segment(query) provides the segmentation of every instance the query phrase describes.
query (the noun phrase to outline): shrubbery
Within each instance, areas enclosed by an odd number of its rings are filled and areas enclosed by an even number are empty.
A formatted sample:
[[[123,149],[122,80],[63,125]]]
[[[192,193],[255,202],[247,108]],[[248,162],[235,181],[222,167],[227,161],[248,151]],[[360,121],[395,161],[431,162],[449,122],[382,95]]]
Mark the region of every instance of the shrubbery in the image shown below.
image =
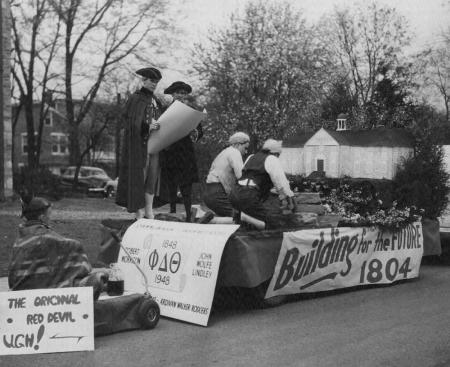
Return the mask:
[[[40,167],[34,170],[31,170],[26,167],[22,167],[20,171],[14,173],[13,181],[14,183],[14,190],[16,193],[27,192],[36,195],[45,196],[56,200],[60,199],[62,195],[60,179],[45,167]]]
[[[414,206],[424,210],[424,216],[431,219],[435,219],[442,215],[448,204],[449,184],[448,186],[449,175],[446,171],[444,165],[444,153],[442,147],[437,144],[437,140],[433,133],[432,129],[428,127],[415,129],[416,142],[415,154],[402,162],[394,178],[395,192],[395,196],[400,206]]]

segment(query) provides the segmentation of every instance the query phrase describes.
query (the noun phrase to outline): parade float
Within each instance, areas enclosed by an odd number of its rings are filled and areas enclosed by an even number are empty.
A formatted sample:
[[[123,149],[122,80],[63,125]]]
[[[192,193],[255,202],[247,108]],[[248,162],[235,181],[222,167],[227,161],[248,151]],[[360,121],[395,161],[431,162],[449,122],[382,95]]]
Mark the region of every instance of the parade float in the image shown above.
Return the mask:
[[[212,224],[184,223],[181,215],[160,214],[155,220],[142,219],[131,224],[112,220],[104,221],[104,239],[98,261],[105,263],[118,262],[125,273],[125,290],[139,292],[143,290],[139,275],[129,256],[120,250],[110,232],[123,234],[123,244],[147,274],[151,290],[161,308],[161,315],[207,326],[211,307],[229,303],[255,307],[273,306],[306,293],[328,292],[346,288],[357,289],[418,278],[422,256],[441,254],[438,221],[423,218],[423,210],[412,207],[399,206],[388,192],[389,181],[377,185],[370,181],[348,179],[329,184],[323,182],[308,182],[296,192],[297,215],[301,224],[298,228],[282,228],[275,230],[258,230],[245,223],[239,224]]]
[[[145,292],[142,278],[133,263],[138,263],[148,279],[152,294],[159,305],[162,315],[206,326],[213,304],[219,304],[234,298],[243,303],[251,302],[258,306],[271,306],[284,302],[288,296],[388,284],[418,278],[422,256],[440,254],[439,223],[436,219],[446,205],[447,174],[442,173],[442,157],[423,135],[414,157],[405,161],[402,168],[397,171],[397,181],[386,180],[314,177],[291,177],[291,188],[295,191],[297,226],[293,228],[281,228],[274,230],[260,230],[245,223],[235,223],[217,218],[206,224],[184,222],[178,215],[161,214],[153,219],[143,219],[133,222],[104,221],[104,238],[99,258],[99,264],[118,263],[124,272],[126,291]],[[182,116],[190,129],[194,128],[205,115],[180,103],[174,103],[165,113],[167,127],[174,127],[169,134],[160,129],[158,138],[148,142],[153,152],[160,151],[178,129],[174,128]],[[120,250],[115,238],[118,234],[128,253]]]

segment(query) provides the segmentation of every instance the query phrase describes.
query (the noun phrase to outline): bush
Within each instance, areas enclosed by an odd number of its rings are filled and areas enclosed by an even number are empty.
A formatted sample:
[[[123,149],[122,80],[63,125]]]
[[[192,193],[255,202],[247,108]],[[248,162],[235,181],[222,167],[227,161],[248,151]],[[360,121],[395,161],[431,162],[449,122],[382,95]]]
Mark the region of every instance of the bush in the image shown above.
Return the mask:
[[[22,167],[20,171],[14,173],[13,181],[14,189],[16,193],[26,192],[31,193],[34,195],[45,196],[56,200],[60,199],[62,195],[60,178],[44,167],[40,167],[33,170],[28,169],[28,167]]]
[[[442,215],[448,204],[448,198],[449,188],[448,184],[449,176],[444,167],[444,154],[442,146],[437,145],[436,140],[433,135],[430,127],[419,128],[414,132],[416,136],[416,141],[415,154],[404,160],[400,165],[394,178],[395,192],[395,196],[400,206],[414,206],[424,210],[424,217],[435,219]]]

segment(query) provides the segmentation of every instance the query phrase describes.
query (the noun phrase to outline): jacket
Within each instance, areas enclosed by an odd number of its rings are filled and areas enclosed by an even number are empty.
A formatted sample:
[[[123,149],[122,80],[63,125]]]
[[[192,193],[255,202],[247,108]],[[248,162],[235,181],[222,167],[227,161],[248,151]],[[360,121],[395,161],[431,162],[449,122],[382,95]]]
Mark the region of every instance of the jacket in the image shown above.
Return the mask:
[[[61,236],[44,223],[40,221],[29,221],[19,227],[19,234],[13,246],[8,275],[9,286],[11,290],[20,290],[29,289],[69,287],[78,286],[80,280],[89,275],[92,269],[86,254],[78,241]]]

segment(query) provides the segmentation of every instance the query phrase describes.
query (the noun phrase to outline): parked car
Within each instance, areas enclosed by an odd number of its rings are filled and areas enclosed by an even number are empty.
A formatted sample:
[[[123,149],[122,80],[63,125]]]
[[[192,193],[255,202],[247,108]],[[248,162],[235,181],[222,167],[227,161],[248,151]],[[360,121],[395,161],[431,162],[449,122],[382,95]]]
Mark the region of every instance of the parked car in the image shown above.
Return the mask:
[[[105,189],[105,196],[107,197],[111,197],[115,196],[117,190],[118,182],[118,176],[117,178],[113,180],[109,180],[106,184]]]
[[[96,194],[100,194],[106,197],[110,197],[114,195],[117,188],[117,179],[113,181],[102,168],[89,166],[81,166],[78,177],[78,183],[81,188],[88,193]],[[70,166],[64,170],[60,177],[63,185],[68,186],[73,184],[76,170],[76,166]]]

